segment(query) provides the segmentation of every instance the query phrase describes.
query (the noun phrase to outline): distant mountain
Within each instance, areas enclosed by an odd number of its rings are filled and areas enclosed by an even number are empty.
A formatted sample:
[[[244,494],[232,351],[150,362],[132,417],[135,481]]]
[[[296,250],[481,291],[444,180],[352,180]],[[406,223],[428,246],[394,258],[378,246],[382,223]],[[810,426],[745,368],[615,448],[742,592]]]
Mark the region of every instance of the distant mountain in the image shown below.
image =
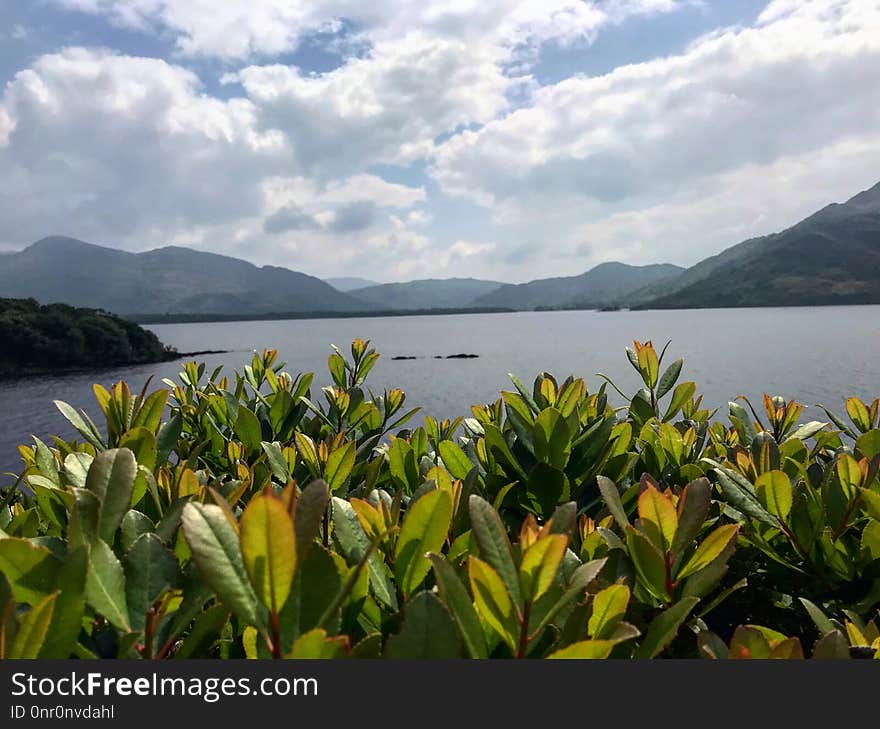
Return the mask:
[[[747,240],[693,266],[671,281],[635,293],[641,308],[689,308],[880,303],[880,183],[841,204],[831,204],[793,226],[779,233]]]
[[[335,278],[327,278],[323,280],[338,291],[347,292],[357,289],[380,285],[378,282],[367,279],[355,277],[337,277]]]
[[[14,298],[33,298],[42,303],[64,303],[79,307],[100,308],[120,315],[178,313],[247,314],[279,312],[361,311],[371,306],[335,289],[320,279],[284,268],[269,266],[260,267],[232,257],[171,246],[136,254],[64,237],[48,237],[21,251],[0,256],[0,296]]]
[[[656,282],[670,279],[681,273],[684,269],[671,264],[656,264],[641,266],[633,266],[617,262],[602,263],[578,276],[541,279],[522,284],[507,284],[475,300],[474,305],[505,307],[526,310],[541,308],[596,308],[605,306],[627,304],[627,295],[631,292]]]
[[[403,283],[393,283],[361,288],[351,291],[352,295],[380,309],[401,310],[410,310],[436,308],[441,309],[466,308],[473,306],[476,299],[505,285],[499,282],[467,278],[417,280]]]

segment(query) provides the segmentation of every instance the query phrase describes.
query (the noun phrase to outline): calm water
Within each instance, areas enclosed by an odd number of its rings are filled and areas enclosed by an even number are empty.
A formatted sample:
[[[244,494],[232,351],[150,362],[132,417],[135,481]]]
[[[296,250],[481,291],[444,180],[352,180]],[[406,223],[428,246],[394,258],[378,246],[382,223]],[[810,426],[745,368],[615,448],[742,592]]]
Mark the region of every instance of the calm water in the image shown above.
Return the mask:
[[[842,401],[848,394],[872,399],[880,393],[877,365],[880,360],[880,306],[623,312],[545,312],[505,314],[156,325],[151,327],[162,341],[183,351],[230,349],[229,354],[205,356],[209,369],[221,364],[230,369],[242,367],[254,349],[277,348],[289,371],[317,371],[316,386],[330,384],[325,364],[331,343],[344,348],[356,337],[370,338],[382,356],[367,382],[375,389],[396,386],[405,389],[408,404],[425,406],[430,413],[442,417],[466,413],[470,403],[493,401],[499,390],[509,388],[508,371],[528,383],[543,369],[562,379],[571,373],[585,378],[591,391],[600,385],[596,372],[606,372],[630,393],[637,388],[637,376],[626,359],[624,349],[634,338],[654,340],[658,350],[667,339],[673,340],[666,358],[685,357],[682,379],[695,379],[708,407],[721,406],[738,393],[758,397],[765,391],[813,405],[820,402],[842,411]],[[147,377],[175,377],[182,363],[169,363],[55,377],[28,378],[0,384],[0,472],[18,470],[17,443],[29,441],[29,435],[71,434],[51,401],[58,398],[87,411],[96,421],[99,411],[90,388],[94,381],[108,386],[121,378],[140,389]],[[479,354],[478,360],[450,360],[433,358],[462,352]],[[395,355],[418,356],[421,360],[391,361]]]

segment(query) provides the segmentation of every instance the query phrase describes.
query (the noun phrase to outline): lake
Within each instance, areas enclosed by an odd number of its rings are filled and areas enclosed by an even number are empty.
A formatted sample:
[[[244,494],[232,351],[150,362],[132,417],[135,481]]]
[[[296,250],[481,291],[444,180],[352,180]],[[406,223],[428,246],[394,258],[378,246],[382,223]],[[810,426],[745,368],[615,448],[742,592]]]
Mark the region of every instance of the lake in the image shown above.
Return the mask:
[[[325,366],[331,343],[344,349],[356,337],[369,338],[382,356],[367,382],[375,390],[400,386],[407,394],[407,405],[425,407],[426,412],[442,418],[467,413],[470,403],[495,401],[499,390],[512,388],[506,373],[512,372],[529,385],[539,371],[549,371],[561,379],[570,374],[584,377],[591,392],[601,384],[595,373],[606,372],[628,393],[638,389],[637,375],[626,359],[624,348],[635,339],[652,339],[658,350],[671,338],[666,362],[683,356],[685,363],[681,379],[695,380],[707,406],[717,408],[741,393],[758,399],[763,392],[795,399],[808,405],[822,403],[842,413],[844,397],[854,395],[870,400],[880,394],[880,306],[822,307],[615,312],[579,311],[151,325],[161,341],[182,351],[233,350],[225,354],[203,356],[209,370],[221,364],[230,370],[244,366],[253,350],[275,347],[290,372],[311,371],[318,373],[313,391],[331,382]],[[20,461],[15,447],[33,433],[43,438],[52,432],[69,438],[71,431],[51,402],[58,398],[86,411],[101,425],[91,386],[96,381],[108,386],[122,378],[139,391],[148,377],[176,377],[183,362],[178,362],[0,382],[0,472],[18,471]],[[478,354],[478,359],[434,359],[460,353]],[[414,356],[420,359],[393,361],[393,356]],[[823,416],[821,411],[811,410],[810,418]]]

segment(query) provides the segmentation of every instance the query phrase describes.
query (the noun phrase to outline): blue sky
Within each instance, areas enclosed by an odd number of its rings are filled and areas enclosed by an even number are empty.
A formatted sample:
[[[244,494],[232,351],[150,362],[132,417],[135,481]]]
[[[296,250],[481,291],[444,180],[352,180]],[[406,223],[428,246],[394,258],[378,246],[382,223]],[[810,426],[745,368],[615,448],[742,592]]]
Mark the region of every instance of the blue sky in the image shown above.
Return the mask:
[[[426,0],[309,0],[224,0],[13,0],[0,5],[0,245],[16,250],[48,234],[64,234],[133,251],[177,243],[322,275],[355,275],[385,281],[424,277],[472,276],[512,281],[579,273],[603,261],[693,263],[745,238],[778,230],[828,202],[843,200],[880,179],[880,2],[873,0],[604,0],[485,0],[481,3]]]

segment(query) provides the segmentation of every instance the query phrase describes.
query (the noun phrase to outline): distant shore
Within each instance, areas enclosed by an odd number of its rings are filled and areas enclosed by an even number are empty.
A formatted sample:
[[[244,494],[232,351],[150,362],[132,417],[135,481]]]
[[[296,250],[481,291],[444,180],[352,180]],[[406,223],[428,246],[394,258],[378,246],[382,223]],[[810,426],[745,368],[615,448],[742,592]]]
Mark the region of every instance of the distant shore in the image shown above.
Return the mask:
[[[139,324],[205,323],[216,322],[293,320],[316,319],[375,318],[413,316],[435,316],[469,314],[514,313],[515,309],[499,307],[478,307],[476,308],[442,308],[426,309],[337,312],[320,311],[314,312],[276,312],[253,314],[158,314],[127,315],[126,318]]]

